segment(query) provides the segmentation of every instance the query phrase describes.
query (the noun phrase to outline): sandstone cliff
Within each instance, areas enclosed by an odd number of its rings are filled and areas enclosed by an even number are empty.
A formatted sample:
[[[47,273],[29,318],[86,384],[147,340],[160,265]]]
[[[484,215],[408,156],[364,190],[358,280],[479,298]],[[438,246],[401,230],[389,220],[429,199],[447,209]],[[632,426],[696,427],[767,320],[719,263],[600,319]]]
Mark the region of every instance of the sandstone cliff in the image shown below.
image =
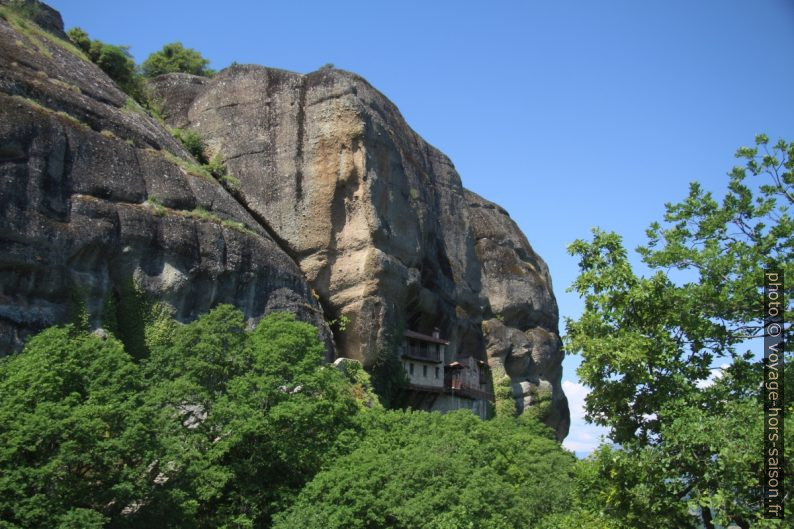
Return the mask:
[[[181,73],[162,76],[150,83],[154,95],[164,107],[167,125],[192,129],[204,137],[208,156],[219,155],[239,184],[221,184],[195,170],[188,155],[163,126],[134,104],[96,67],[50,33],[28,34],[0,19],[0,176],[3,180],[0,207],[0,347],[16,348],[25,334],[66,319],[71,291],[85,291],[94,325],[101,325],[103,302],[130,276],[145,290],[172,306],[178,318],[187,321],[219,302],[235,303],[252,320],[271,310],[292,310],[330,334],[326,322],[345,315],[351,322],[329,342],[329,353],[359,359],[367,365],[405,329],[428,333],[438,326],[455,353],[489,361],[498,383],[508,381],[519,410],[543,400],[551,405],[546,420],[562,439],[568,431],[568,405],[560,387],[561,359],[557,309],[547,268],[503,209],[464,189],[452,162],[411,130],[393,104],[358,75],[328,68],[305,75],[257,66],[232,66],[210,80]]]

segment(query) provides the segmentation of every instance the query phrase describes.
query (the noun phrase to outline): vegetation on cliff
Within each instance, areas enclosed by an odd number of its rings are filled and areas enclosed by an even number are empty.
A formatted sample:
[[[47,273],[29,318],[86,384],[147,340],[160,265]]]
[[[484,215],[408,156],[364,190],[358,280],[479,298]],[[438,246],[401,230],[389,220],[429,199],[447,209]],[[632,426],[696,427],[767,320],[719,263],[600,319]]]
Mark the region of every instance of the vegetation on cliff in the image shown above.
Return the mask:
[[[214,71],[208,68],[209,60],[205,59],[198,51],[190,48],[185,48],[180,42],[168,43],[160,50],[151,54],[141,65],[141,71],[144,76],[149,77],[153,77],[164,74],[169,73],[179,72],[202,76],[210,76],[214,74]]]
[[[107,74],[125,92],[141,104],[148,107],[154,106],[147,95],[144,79],[167,73],[180,72],[203,76],[210,76],[214,74],[213,70],[207,68],[209,61],[194,49],[186,48],[179,42],[167,44],[160,50],[151,54],[140,66],[136,65],[129,51],[129,47],[110,44],[90,37],[82,28],[74,27],[69,30],[67,34],[72,43]]]
[[[72,42],[93,62],[103,70],[126,93],[141,103],[146,101],[143,83],[137,71],[135,63],[126,46],[120,46],[106,43],[99,40],[92,40],[85,31],[78,27],[69,30],[67,34]]]

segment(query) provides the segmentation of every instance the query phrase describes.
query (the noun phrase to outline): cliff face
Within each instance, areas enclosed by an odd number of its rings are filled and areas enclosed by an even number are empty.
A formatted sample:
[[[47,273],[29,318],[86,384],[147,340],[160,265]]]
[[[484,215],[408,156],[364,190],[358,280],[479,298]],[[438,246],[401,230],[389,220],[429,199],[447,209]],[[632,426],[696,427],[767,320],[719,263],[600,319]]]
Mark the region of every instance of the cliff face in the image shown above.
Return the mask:
[[[253,320],[272,310],[291,310],[321,328],[329,342],[329,353],[359,359],[368,365],[406,329],[429,334],[435,326],[450,343],[450,351],[488,361],[496,377],[508,377],[519,410],[545,399],[552,404],[547,420],[563,438],[569,429],[567,403],[560,387],[561,361],[557,309],[547,268],[503,209],[464,189],[451,161],[410,129],[394,105],[359,76],[327,68],[305,75],[254,66],[234,66],[209,79],[180,74],[161,75],[150,86],[164,108],[168,125],[192,129],[204,138],[209,156],[219,155],[239,184],[221,184],[192,167],[190,157],[163,127],[135,105],[96,67],[49,33],[27,33],[0,19],[0,341],[4,352],[18,347],[25,334],[67,319],[74,291],[84,292],[94,325],[102,325],[105,302],[131,277],[148,293],[172,306],[179,320],[188,321],[221,301],[236,304]],[[349,317],[349,324],[331,340],[327,320]]]
[[[351,323],[335,337],[341,354],[370,364],[403,328],[428,334],[437,326],[455,354],[487,359],[497,377],[508,375],[519,410],[541,398],[552,401],[549,421],[563,438],[568,428],[567,402],[560,387],[561,359],[557,309],[547,268],[505,210],[464,189],[452,162],[411,130],[392,103],[360,77],[344,71],[325,69],[304,75],[256,66],[233,66],[208,81],[179,73],[156,78],[151,87],[164,105],[167,123],[196,130],[206,141],[209,156],[220,155],[240,183],[233,192],[240,202],[287,248],[320,298],[330,319],[345,315]]]
[[[322,312],[299,268],[235,199],[216,182],[191,166],[191,158],[168,132],[115,86],[105,74],[63,41],[29,23],[21,29],[0,18],[0,354],[17,349],[26,335],[49,325],[66,321],[77,297],[85,301],[96,327],[109,316],[102,311],[132,278],[145,292],[170,304],[177,318],[187,322],[220,302],[234,303],[252,320],[271,310],[291,310],[324,329],[330,344],[330,333],[322,316]]]
[[[481,264],[483,292],[488,301],[490,310],[485,311],[482,327],[489,364],[495,374],[505,373],[509,377],[517,408],[521,412],[535,405],[548,407],[547,423],[556,426],[559,438],[566,436],[570,420],[567,401],[561,387],[563,351],[557,331],[558,313],[547,266],[533,250],[524,235],[503,209],[466,190],[468,210],[476,240],[476,253]]]
[[[338,71],[320,71],[306,76],[255,66],[229,68],[194,93],[196,86],[188,76],[166,76],[155,81],[156,92],[164,100],[169,123],[187,125],[201,134],[213,152],[221,154],[230,172],[241,181],[237,195],[250,211],[267,225],[295,259],[333,318],[345,314],[352,322],[338,337],[342,353],[369,363],[402,319],[408,328],[427,331],[435,325],[443,328],[455,342],[481,348],[482,344],[477,316],[481,311],[480,278],[460,180],[448,158],[424,142],[406,126],[395,107],[360,78]],[[189,95],[195,96],[191,105],[183,104]]]

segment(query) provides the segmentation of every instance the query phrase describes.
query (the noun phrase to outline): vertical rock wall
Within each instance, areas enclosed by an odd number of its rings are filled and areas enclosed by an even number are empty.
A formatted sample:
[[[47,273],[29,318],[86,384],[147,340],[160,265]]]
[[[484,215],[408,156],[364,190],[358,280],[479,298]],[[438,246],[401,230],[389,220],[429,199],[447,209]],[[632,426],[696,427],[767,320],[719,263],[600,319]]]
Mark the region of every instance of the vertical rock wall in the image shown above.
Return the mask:
[[[362,78],[347,72],[327,68],[306,75],[251,65],[230,67],[206,83],[181,73],[157,77],[151,86],[164,105],[169,123],[195,130],[206,140],[208,156],[219,155],[240,184],[232,192],[297,262],[326,310],[328,320],[345,315],[351,322],[336,338],[340,354],[369,364],[405,328],[428,334],[438,326],[455,354],[487,359],[498,376],[507,375],[519,410],[541,403],[550,408],[546,418],[563,438],[568,428],[567,402],[560,386],[561,358],[557,309],[547,267],[503,209],[464,189],[452,162],[409,128],[395,106]]]

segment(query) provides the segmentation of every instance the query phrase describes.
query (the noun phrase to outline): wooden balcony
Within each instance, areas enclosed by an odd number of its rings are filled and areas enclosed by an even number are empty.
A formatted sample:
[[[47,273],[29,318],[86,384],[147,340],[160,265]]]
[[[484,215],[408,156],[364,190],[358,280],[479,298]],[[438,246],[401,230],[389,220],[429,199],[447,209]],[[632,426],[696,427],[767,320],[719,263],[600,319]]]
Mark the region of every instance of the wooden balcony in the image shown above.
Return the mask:
[[[441,355],[437,348],[424,348],[417,346],[403,346],[401,354],[402,358],[410,359],[432,363],[442,363]]]
[[[480,386],[475,386],[460,379],[460,377],[453,376],[446,377],[445,384],[445,392],[449,394],[476,400],[483,400],[494,401],[494,395],[487,391],[480,389]]]

